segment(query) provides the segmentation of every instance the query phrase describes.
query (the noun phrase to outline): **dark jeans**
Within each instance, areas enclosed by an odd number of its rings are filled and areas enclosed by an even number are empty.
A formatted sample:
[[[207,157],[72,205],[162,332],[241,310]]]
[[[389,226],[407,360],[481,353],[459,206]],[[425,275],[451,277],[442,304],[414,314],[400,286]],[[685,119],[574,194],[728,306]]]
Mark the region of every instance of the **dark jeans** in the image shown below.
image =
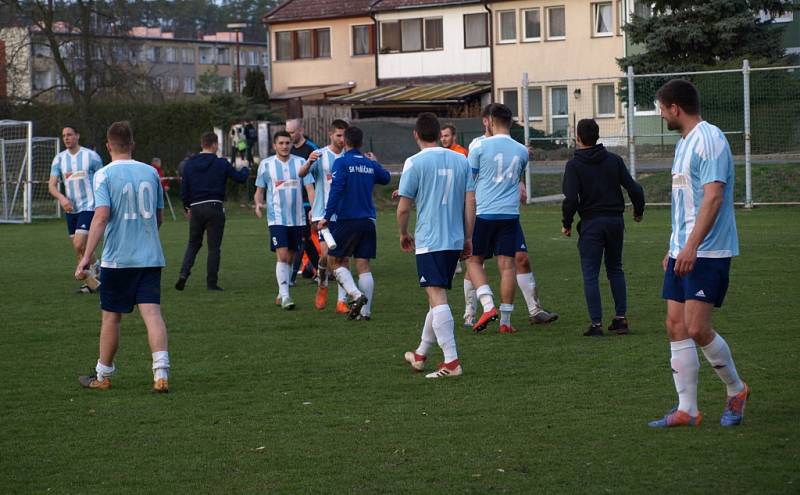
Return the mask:
[[[221,252],[221,246],[225,223],[225,216],[222,203],[204,203],[191,207],[191,212],[189,238],[180,274],[181,277],[188,278],[198,252],[202,246],[203,234],[207,231],[208,252],[207,265],[207,287],[217,286]]]
[[[308,220],[309,207],[304,207],[304,212],[306,220],[306,224],[303,228],[303,234],[301,246],[295,257],[291,278],[292,283],[296,280],[297,272],[301,269],[303,254],[307,255],[312,266],[317,267],[319,263],[319,254],[313,241],[311,238],[311,226]]]
[[[622,258],[624,234],[624,221],[622,216],[605,216],[581,220],[578,226],[579,234],[578,248],[580,254],[583,276],[585,297],[592,323],[602,323],[602,308],[598,277],[602,259],[605,255],[605,267],[615,304],[616,316],[625,316],[627,309],[626,283],[622,263]]]

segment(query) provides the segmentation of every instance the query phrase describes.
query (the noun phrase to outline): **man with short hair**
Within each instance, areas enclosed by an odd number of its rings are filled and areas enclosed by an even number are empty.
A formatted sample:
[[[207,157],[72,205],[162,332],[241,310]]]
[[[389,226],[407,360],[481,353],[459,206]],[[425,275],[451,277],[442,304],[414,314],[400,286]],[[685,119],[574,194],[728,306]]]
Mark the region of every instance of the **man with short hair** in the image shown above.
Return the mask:
[[[447,297],[459,258],[471,254],[470,232],[472,224],[465,225],[465,204],[467,195],[474,196],[466,158],[460,154],[435,145],[440,132],[439,123],[434,113],[423,113],[418,117],[413,134],[421,151],[406,160],[399,186],[400,199],[397,212],[401,249],[406,252],[415,252],[419,284],[426,291],[429,309],[426,316],[419,345],[415,351],[406,352],[404,357],[414,371],[423,371],[430,348],[437,343],[444,353],[444,360],[434,372],[427,374],[427,378],[454,377],[463,373],[457,353],[454,331],[454,321]],[[408,225],[412,203],[416,203],[417,215],[414,237],[409,234]]]
[[[311,156],[311,153],[318,149],[318,146],[304,134],[303,120],[299,118],[286,120],[286,131],[291,135],[292,145],[291,153],[306,160]],[[319,264],[319,255],[311,237],[311,226],[308,220],[303,230],[303,234],[300,251],[300,255],[295,258],[294,264],[292,269],[291,284],[294,285],[297,274],[301,271],[303,258],[304,253],[313,267]],[[303,206],[307,217],[311,207],[310,199],[305,188],[303,188]]]
[[[556,321],[559,317],[558,313],[547,311],[541,304],[539,296],[539,289],[531,265],[524,233],[520,223],[515,240],[516,251],[514,256],[517,284],[527,305],[530,324],[546,324]],[[469,277],[468,271],[464,278],[465,311],[464,316],[464,326],[470,328],[474,326],[477,301],[476,289]],[[486,105],[482,112],[482,121],[484,128],[484,134],[473,139],[469,145],[470,153],[483,140],[492,136],[491,123],[491,112],[496,104]],[[519,187],[520,204],[524,202],[527,195],[524,182],[520,180]]]
[[[448,123],[441,127],[441,132],[439,137],[442,147],[459,153],[467,157],[468,155],[468,150],[456,142],[456,129],[455,125],[451,123]]]
[[[79,145],[80,135],[74,126],[65,126],[62,130],[62,139],[66,149],[56,155],[52,163],[48,186],[48,191],[60,204],[65,213],[67,228],[77,260],[82,259],[86,249],[87,237],[94,213],[95,205],[92,182],[94,174],[104,166],[97,152]],[[90,272],[84,284],[78,289],[77,293],[93,293],[98,286],[96,260],[93,252],[90,252]],[[65,195],[60,192],[58,183],[60,179],[64,184]]]
[[[712,309],[722,305],[728,287],[731,258],[740,254],[734,212],[734,166],[730,147],[723,131],[702,119],[700,112],[700,99],[696,88],[689,81],[673,79],[655,93],[661,114],[669,130],[677,130],[682,135],[677,144],[672,170],[672,230],[668,252],[661,263],[665,272],[662,296],[667,302],[666,326],[671,348],[671,367],[679,402],[677,407],[662,418],[648,423],[652,427],[699,426],[702,416],[697,406],[697,390],[699,363],[696,345],[700,346],[704,355],[726,387],[727,400],[720,422],[723,427],[736,426],[742,422],[750,388],[738,375],[728,344],[712,327]]]
[[[79,377],[79,382],[84,388],[104,390],[111,386],[110,378],[115,370],[114,359],[119,343],[120,325],[123,313],[131,313],[136,305],[148,332],[148,341],[152,355],[153,391],[159,393],[169,392],[169,360],[167,331],[160,309],[160,288],[161,272],[165,262],[158,232],[163,219],[163,193],[158,175],[151,166],[132,160],[131,155],[135,145],[132,132],[127,122],[114,122],[107,131],[107,147],[113,161],[94,175],[95,214],[90,229],[85,253],[77,265],[75,276],[80,279],[91,262],[91,254],[103,237],[103,247],[100,294],[102,314],[99,356],[93,375]]]
[[[370,320],[374,286],[369,260],[376,257],[376,213],[372,193],[375,184],[388,185],[392,176],[380,164],[361,153],[360,148],[363,143],[363,132],[358,127],[350,126],[344,131],[345,154],[334,162],[330,194],[323,219],[318,222],[318,228],[323,229],[329,227],[337,247],[328,251],[328,267],[332,269],[337,280],[351,298],[352,302],[348,315],[348,319]],[[359,277],[359,283],[357,288],[346,260],[354,256]]]
[[[280,305],[285,310],[292,310],[296,306],[290,295],[289,286],[293,261],[298,252],[302,236],[302,229],[306,222],[302,200],[303,180],[298,174],[305,161],[300,157],[291,154],[291,137],[287,131],[278,131],[273,136],[273,144],[276,154],[265,159],[260,163],[256,179],[255,214],[262,219],[262,211],[265,207],[264,199],[266,194],[267,220],[270,239],[270,250],[276,253],[276,279],[278,284]]]
[[[571,235],[573,217],[577,210],[581,219],[578,228],[579,240],[578,244],[584,283],[584,293],[590,317],[590,325],[584,336],[602,337],[602,308],[598,278],[601,261],[605,257],[606,271],[614,300],[616,313],[607,330],[618,335],[628,335],[626,282],[622,264],[623,241],[625,228],[623,218],[625,202],[620,188],[625,187],[633,204],[633,217],[635,222],[641,222],[645,204],[643,189],[630,175],[621,157],[606,150],[602,144],[598,144],[599,127],[593,119],[582,119],[577,124],[577,149],[572,159],[567,162],[563,178],[562,233],[567,237]]]
[[[337,119],[331,123],[329,135],[329,145],[324,148],[312,152],[305,164],[299,171],[299,177],[307,178],[305,187],[312,206],[311,213],[312,229],[317,233],[320,247],[320,256],[318,266],[318,287],[315,299],[315,307],[320,310],[324,309],[327,302],[329,273],[327,263],[328,247],[324,238],[319,232],[318,222],[324,218],[325,210],[330,193],[330,188],[332,180],[332,169],[334,161],[341,157],[344,151],[344,132],[350,125],[343,120]],[[337,312],[348,312],[346,305],[346,294],[341,286],[338,286]]]
[[[184,208],[188,215],[190,222],[189,237],[179,277],[174,287],[180,291],[184,290],[197,254],[202,246],[203,234],[207,233],[208,252],[206,285],[208,290],[213,291],[223,290],[218,284],[218,277],[221,255],[221,245],[224,232],[225,220],[224,203],[228,178],[240,183],[245,183],[249,174],[249,168],[244,167],[240,170],[235,169],[228,160],[217,156],[219,143],[217,135],[213,132],[205,132],[201,137],[201,152],[191,157],[183,169],[181,192]]]

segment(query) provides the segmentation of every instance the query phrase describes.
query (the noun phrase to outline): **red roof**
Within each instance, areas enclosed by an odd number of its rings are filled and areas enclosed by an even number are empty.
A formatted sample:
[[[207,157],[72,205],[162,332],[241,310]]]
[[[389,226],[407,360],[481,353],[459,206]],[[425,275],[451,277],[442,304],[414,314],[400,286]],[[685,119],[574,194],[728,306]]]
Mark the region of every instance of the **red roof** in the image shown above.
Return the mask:
[[[369,5],[376,0],[285,0],[265,14],[262,21],[267,24],[322,19],[369,16]]]
[[[377,0],[373,5],[372,11],[387,11],[405,9],[410,9],[434,7],[444,7],[452,5],[458,5],[482,3],[482,0]]]

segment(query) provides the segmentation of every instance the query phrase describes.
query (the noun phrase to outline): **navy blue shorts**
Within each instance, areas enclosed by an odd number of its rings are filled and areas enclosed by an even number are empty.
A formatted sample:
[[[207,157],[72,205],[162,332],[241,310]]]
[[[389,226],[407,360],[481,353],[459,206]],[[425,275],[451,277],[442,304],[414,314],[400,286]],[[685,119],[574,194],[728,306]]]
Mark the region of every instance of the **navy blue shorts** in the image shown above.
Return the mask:
[[[67,213],[65,214],[67,226],[68,234],[71,237],[78,233],[83,235],[87,235],[94,215],[94,211],[82,211],[77,213]]]
[[[291,251],[298,251],[301,245],[303,238],[303,226],[297,226],[271,225],[273,226],[269,226],[270,242],[270,249],[273,253],[279,248],[287,248]]]
[[[103,267],[100,271],[100,298],[102,310],[117,313],[131,313],[135,305],[142,304],[160,304],[160,295],[161,267],[135,268],[107,268]]]
[[[336,249],[329,249],[328,255],[341,258],[344,257],[352,257],[366,259],[374,259],[376,256],[376,236],[375,221],[369,218],[365,219],[338,220],[328,226],[337,245]]]
[[[520,223],[518,222],[517,234],[516,239],[516,252],[528,252],[528,250],[523,230]]]
[[[731,262],[731,258],[697,258],[693,270],[682,278],[674,273],[675,258],[669,258],[667,270],[665,273],[662,294],[662,298],[683,303],[687,300],[696,300],[713,304],[716,307],[721,307],[729,285],[729,274]]]
[[[492,220],[476,217],[472,240],[473,246],[473,255],[487,259],[491,258],[495,255],[514,257],[519,247],[517,243],[518,234],[521,234],[521,229],[518,218],[499,220]]]
[[[439,287],[447,289],[451,289],[452,282],[461,252],[457,250],[448,250],[444,251],[438,251],[415,255],[420,287]]]

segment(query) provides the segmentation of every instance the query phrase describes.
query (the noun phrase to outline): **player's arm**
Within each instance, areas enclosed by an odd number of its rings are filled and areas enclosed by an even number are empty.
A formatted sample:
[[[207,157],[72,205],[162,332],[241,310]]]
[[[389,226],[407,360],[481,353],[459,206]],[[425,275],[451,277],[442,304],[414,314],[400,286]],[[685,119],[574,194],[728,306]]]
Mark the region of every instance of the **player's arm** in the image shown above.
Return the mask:
[[[306,161],[298,170],[298,177],[303,178],[307,176],[311,170],[311,169],[315,162],[320,158],[321,152],[316,150],[311,153]]]
[[[391,174],[385,169],[377,162],[374,162],[375,166],[374,168],[375,172],[375,183],[382,185],[386,185],[390,183],[391,179]]]
[[[643,189],[641,185],[633,179],[624,163],[620,157],[619,162],[621,184],[627,191],[633,205],[633,210],[634,220],[637,222],[641,222],[645,206],[645,197]]]
[[[255,209],[255,213],[258,218],[262,218],[262,209],[264,208],[265,188],[263,187],[256,187],[256,190],[254,196]]]
[[[225,161],[226,169],[226,175],[236,182],[241,183],[245,183],[249,175],[249,167],[245,166],[238,170],[225,158],[220,158]]]
[[[405,196],[400,196],[400,200],[398,206],[396,215],[399,229],[401,249],[406,252],[413,253],[415,249],[415,243],[414,238],[408,233],[408,226],[410,214],[412,207],[412,199]]]
[[[84,271],[88,269],[90,262],[90,258],[95,251],[100,241],[103,237],[110,217],[110,206],[100,206],[95,209],[93,218],[90,227],[84,255],[78,264],[75,274],[76,279],[82,280]],[[162,210],[158,210],[159,216]]]
[[[574,216],[578,209],[579,183],[577,173],[571,162],[568,162],[565,169],[564,177],[562,183],[562,192],[565,197],[562,203],[562,233],[569,237],[571,234],[571,228]]]
[[[462,254],[462,258],[466,258],[472,255],[472,240],[476,215],[476,202],[474,190],[468,190],[465,195],[464,222],[464,248]]]
[[[716,221],[724,196],[724,190],[727,185],[723,182],[711,182],[703,185],[704,194],[694,227],[687,239],[684,247],[681,251],[676,259],[674,271],[676,275],[683,276],[691,272],[694,266],[697,256],[697,250],[699,246],[708,234]]]
[[[344,192],[346,188],[348,170],[345,160],[340,158],[335,161],[332,173],[332,181],[330,187],[330,191],[324,217],[320,222],[318,227],[324,228],[335,213],[339,210],[340,204],[344,197]]]
[[[54,198],[58,200],[61,206],[66,213],[72,213],[73,209],[72,203],[70,201],[65,195],[60,192],[58,184],[59,176],[50,176],[48,182],[48,191]]]
[[[163,223],[163,206],[162,208],[158,208],[156,211],[156,215],[157,225],[159,230]]]

